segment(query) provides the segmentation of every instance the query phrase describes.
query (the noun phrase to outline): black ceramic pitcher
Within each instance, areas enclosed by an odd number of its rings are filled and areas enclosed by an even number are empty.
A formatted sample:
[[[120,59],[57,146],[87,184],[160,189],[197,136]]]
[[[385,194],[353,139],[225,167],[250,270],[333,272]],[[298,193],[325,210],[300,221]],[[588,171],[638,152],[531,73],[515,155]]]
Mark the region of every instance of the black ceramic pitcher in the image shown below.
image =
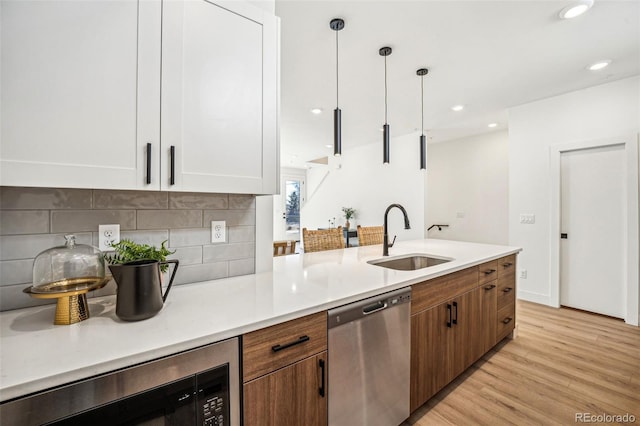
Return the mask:
[[[156,260],[140,260],[122,264],[108,265],[117,284],[117,291],[116,314],[120,319],[127,321],[134,321],[146,319],[151,317],[161,310],[170,290],[179,264],[178,260],[169,260],[165,262],[160,262]],[[170,263],[174,264],[173,271],[164,295],[162,293],[161,274],[160,267]]]

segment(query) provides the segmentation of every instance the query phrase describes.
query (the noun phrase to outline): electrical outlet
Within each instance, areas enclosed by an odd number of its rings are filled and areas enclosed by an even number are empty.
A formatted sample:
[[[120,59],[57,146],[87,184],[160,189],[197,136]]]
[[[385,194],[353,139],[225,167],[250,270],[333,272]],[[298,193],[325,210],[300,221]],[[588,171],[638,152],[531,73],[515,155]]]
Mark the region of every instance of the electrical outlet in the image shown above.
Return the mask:
[[[523,279],[527,279],[527,271],[526,269],[522,269],[521,271],[520,269],[520,278]]]
[[[211,221],[211,243],[222,243],[226,242],[226,221]]]
[[[520,223],[523,224],[535,224],[535,215],[533,214],[520,214]]]
[[[99,249],[102,251],[113,251],[112,244],[116,244],[120,242],[120,224],[109,224],[107,225],[99,225],[98,235],[99,237]]]

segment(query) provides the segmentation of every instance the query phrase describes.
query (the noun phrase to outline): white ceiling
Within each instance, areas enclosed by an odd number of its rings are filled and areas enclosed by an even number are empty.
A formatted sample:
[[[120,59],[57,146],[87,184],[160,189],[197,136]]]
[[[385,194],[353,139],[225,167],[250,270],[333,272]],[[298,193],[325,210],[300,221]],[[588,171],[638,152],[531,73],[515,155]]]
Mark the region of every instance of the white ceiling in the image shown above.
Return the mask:
[[[334,150],[324,147],[333,143],[333,110],[336,106],[335,33],[328,25],[332,18],[339,17],[345,19],[345,27],[339,34],[339,71],[343,153],[352,147],[368,143],[381,143],[381,128],[384,121],[384,58],[378,54],[379,47],[390,46],[394,51],[387,59],[388,99],[388,116],[392,137],[420,132],[420,78],[416,74],[417,68],[428,67],[429,73],[425,78],[425,127],[432,143],[508,128],[507,109],[514,106],[627,77],[640,74],[640,1],[597,0],[586,14],[570,20],[560,20],[557,13],[574,0],[494,1],[423,0],[419,1],[334,1],[276,0],[276,13],[281,19],[281,167],[305,167],[307,161],[332,154]],[[600,71],[587,71],[587,66],[601,59],[612,59],[612,65]],[[463,112],[454,112],[449,108],[456,104],[465,104]],[[323,114],[313,115],[309,110],[315,107],[323,108]],[[486,127],[491,121],[500,124],[494,130]]]

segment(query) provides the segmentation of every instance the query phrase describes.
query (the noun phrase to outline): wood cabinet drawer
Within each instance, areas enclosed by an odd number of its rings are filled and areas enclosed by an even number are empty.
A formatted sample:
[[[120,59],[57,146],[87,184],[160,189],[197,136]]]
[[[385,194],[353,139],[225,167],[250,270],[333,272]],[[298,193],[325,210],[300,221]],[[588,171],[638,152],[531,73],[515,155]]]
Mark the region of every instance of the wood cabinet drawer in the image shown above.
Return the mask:
[[[447,275],[426,281],[412,286],[412,292],[411,313],[415,314],[473,289],[478,286],[478,267],[472,267]]]
[[[515,275],[500,276],[497,281],[498,285],[498,293],[497,297],[498,301],[497,306],[498,310],[499,310],[508,305],[515,303]]]
[[[243,359],[243,382],[246,382],[323,351],[327,350],[327,312],[318,313],[245,334],[242,340],[243,349],[242,353]]]
[[[478,278],[479,284],[487,283],[496,279],[497,278],[498,264],[498,260],[488,262],[484,263],[478,266]]]
[[[508,305],[503,308],[498,310],[497,321],[497,330],[496,328],[497,341],[501,340],[505,337],[514,329],[515,325],[515,302],[514,304]]]
[[[498,276],[503,276],[513,274],[515,274],[516,266],[516,254],[508,256],[498,259],[497,263],[498,271]]]

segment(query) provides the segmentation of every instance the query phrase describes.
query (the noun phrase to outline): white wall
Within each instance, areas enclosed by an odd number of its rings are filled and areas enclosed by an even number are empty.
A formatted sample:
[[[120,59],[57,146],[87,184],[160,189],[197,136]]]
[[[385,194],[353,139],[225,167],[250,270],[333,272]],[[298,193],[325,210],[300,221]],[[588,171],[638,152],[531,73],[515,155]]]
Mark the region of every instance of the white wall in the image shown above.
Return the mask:
[[[434,238],[506,245],[508,244],[508,134],[506,130],[456,140],[428,145],[426,200],[426,214],[425,223],[428,228],[433,224],[448,224],[449,228],[443,228],[440,232],[436,227],[428,232],[428,238]]]
[[[528,278],[518,280],[518,297],[541,303],[550,304],[550,261],[549,257],[550,239],[550,146],[615,137],[621,135],[638,133],[640,124],[640,76],[629,78],[512,108],[509,113],[509,244],[524,247],[519,257],[518,270],[527,269]],[[535,225],[519,224],[520,213],[535,214]]]
[[[421,239],[424,235],[424,172],[419,169],[419,147],[418,136],[410,135],[391,139],[390,164],[382,165],[382,141],[346,150],[344,142],[342,156],[338,158],[331,156],[327,167],[317,167],[309,170],[307,176],[307,201],[301,212],[302,226],[311,229],[328,226],[328,220],[336,217],[336,226],[344,224],[345,220],[341,210],[342,206],[356,208],[356,219],[350,221],[352,228],[359,224],[363,226],[382,225],[386,208],[393,203],[398,203],[405,207],[410,220],[412,229],[405,231],[401,212],[395,208],[389,214],[389,223],[390,235],[397,235],[397,240]],[[328,172],[327,177],[321,179]]]

